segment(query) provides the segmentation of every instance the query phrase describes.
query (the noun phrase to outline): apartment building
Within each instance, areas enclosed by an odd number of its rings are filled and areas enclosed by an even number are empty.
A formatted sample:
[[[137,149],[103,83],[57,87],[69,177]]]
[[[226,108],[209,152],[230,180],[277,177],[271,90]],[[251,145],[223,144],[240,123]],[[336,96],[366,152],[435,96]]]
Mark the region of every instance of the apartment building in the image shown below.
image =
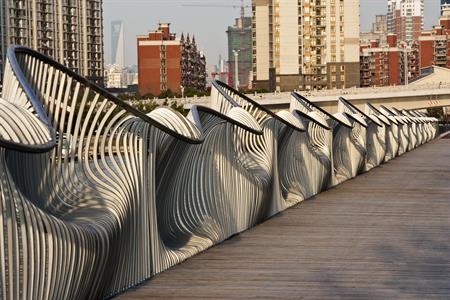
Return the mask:
[[[420,68],[425,68],[433,65],[436,66],[450,68],[450,6],[444,9],[439,21],[439,25],[434,26],[432,30],[423,31],[421,36],[419,37],[420,63]]]
[[[180,40],[181,50],[181,83],[182,89],[187,88],[191,88],[195,89],[199,91],[206,91],[206,58],[203,52],[198,50],[196,41],[194,36],[190,39],[189,33],[185,39],[183,33]]]
[[[411,45],[415,41],[417,41],[423,29],[424,3],[424,0],[388,0],[387,13],[387,25],[388,33],[393,33],[397,35],[399,41],[404,41]]]
[[[138,60],[138,79],[139,91],[141,95],[149,94],[158,95],[167,90],[180,94],[183,88],[193,88],[202,91],[206,89],[206,60],[204,55],[198,51],[194,36],[191,40],[189,35],[185,38],[183,34],[179,40],[175,34],[170,32],[170,23],[160,23],[157,30],[149,32],[147,35],[141,35],[137,37]]]
[[[283,91],[298,89],[305,90],[359,86],[359,0],[252,0],[253,17],[252,34],[254,87]]]
[[[369,43],[361,44],[360,56],[361,87],[382,86],[401,85],[406,84],[410,81],[420,76],[419,62],[418,57],[418,47],[417,42],[410,46],[405,43],[398,43],[396,34],[387,34],[387,43],[382,43],[378,40],[373,40]]]
[[[360,35],[360,43],[370,43],[371,40],[380,40],[381,43],[386,43],[387,31],[387,16],[385,15],[376,15],[375,20],[376,21],[372,23],[372,27],[370,31],[366,32],[361,32]]]
[[[0,0],[0,81],[1,79],[8,45],[23,45],[34,49],[53,58],[78,73],[99,84],[103,84],[103,70],[104,60],[103,47],[102,0]]]

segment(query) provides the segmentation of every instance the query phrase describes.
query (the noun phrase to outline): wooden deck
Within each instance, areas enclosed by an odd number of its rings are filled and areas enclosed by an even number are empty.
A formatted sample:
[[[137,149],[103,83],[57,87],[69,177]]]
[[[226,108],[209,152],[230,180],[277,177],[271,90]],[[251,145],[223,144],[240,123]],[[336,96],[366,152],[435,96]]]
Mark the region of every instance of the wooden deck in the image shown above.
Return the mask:
[[[265,299],[450,299],[450,139],[442,139],[423,146],[392,161],[282,213],[274,218],[172,268],[140,286],[121,295],[117,299],[236,299],[260,298]]]

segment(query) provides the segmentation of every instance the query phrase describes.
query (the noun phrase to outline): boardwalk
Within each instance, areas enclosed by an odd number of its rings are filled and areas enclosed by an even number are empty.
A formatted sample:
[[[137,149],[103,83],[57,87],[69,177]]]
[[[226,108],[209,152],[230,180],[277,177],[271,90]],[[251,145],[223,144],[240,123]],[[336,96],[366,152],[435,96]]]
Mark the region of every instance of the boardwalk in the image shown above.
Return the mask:
[[[215,247],[157,276],[143,285],[121,295],[116,299],[218,299],[245,299],[252,298],[275,299],[450,299],[450,139],[444,139],[433,142],[337,187],[280,214],[274,218]]]

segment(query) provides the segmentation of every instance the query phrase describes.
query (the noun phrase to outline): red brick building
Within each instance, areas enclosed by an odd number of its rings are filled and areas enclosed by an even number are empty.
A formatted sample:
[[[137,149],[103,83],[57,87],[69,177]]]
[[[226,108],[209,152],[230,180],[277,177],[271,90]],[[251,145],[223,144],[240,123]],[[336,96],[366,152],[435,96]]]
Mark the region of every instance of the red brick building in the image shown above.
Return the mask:
[[[137,36],[138,62],[138,69],[139,93],[142,95],[149,94],[158,95],[165,91],[169,90],[180,95],[182,87],[186,88],[190,87],[203,91],[206,87],[206,61],[204,55],[198,51],[194,39],[192,41],[188,38],[177,39],[175,34],[170,32],[170,23],[160,23],[157,30],[150,32],[146,35]]]
[[[387,44],[380,44],[380,40],[373,40],[369,43],[360,45],[360,77],[361,87],[400,85],[405,84],[406,77],[411,80],[419,76],[418,48],[416,43],[411,46],[407,46],[402,42],[398,48],[397,36],[394,34],[387,34]]]
[[[423,31],[419,39],[419,47],[420,55],[419,59],[421,68],[429,67],[433,65],[443,67],[450,68],[450,9],[444,9],[438,26],[434,26],[432,30],[427,31]]]
[[[393,0],[389,0],[388,15],[388,28],[395,32],[399,32],[400,35],[392,34],[388,34],[387,39],[387,44],[383,44],[378,40],[373,40],[369,43],[362,43],[360,46],[360,79],[362,87],[394,85],[405,84],[417,78],[421,75],[421,69],[434,66],[450,68],[450,7],[444,7],[439,22],[439,26],[434,26],[432,30],[422,31],[416,39],[416,33],[421,21],[412,19],[412,31],[410,31],[409,37],[405,34],[401,10],[405,4],[407,9],[409,4],[413,7],[421,1]]]

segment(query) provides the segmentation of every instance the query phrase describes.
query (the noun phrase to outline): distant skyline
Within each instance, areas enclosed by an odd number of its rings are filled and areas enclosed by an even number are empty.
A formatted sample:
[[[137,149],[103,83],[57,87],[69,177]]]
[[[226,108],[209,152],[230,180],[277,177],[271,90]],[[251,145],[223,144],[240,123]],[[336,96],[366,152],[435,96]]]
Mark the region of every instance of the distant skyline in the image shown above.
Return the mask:
[[[227,37],[225,32],[228,26],[233,24],[235,18],[239,17],[239,8],[225,7],[183,6],[192,4],[199,5],[234,5],[239,6],[241,1],[235,0],[224,1],[220,0],[112,0],[103,0],[105,45],[105,63],[111,63],[111,21],[118,20],[123,20],[125,43],[125,65],[137,64],[136,56],[136,35],[145,34],[149,31],[156,29],[158,22],[171,22],[171,30],[179,37],[182,32],[195,35],[198,48],[205,53],[208,65],[217,64],[220,54],[227,61]],[[387,0],[360,0],[360,9],[361,31],[369,31],[377,14],[386,14]],[[425,17],[424,24],[426,29],[436,25],[440,14],[440,0],[424,0],[425,6]],[[251,15],[251,9],[246,7],[246,15]],[[245,5],[251,5],[251,0],[245,0]]]

